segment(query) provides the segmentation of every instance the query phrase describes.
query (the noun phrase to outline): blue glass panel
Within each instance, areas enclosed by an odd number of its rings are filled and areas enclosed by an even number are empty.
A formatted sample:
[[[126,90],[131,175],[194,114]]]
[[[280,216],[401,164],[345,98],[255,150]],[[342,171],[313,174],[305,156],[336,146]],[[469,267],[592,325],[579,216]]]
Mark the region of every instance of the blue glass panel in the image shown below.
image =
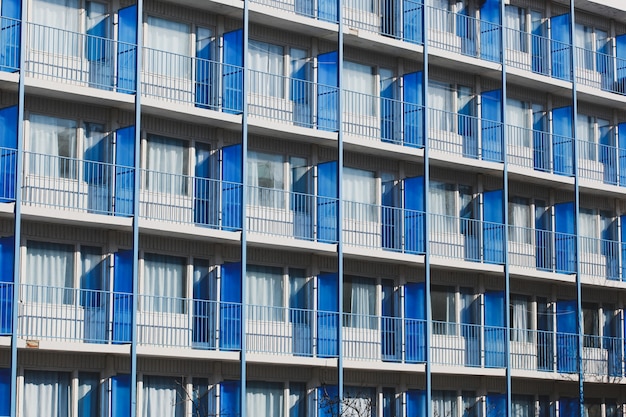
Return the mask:
[[[571,398],[561,397],[559,400],[559,417],[580,417],[580,409],[579,404],[577,398]]]
[[[506,363],[505,348],[506,341],[504,336],[505,334],[503,327],[505,318],[504,313],[504,291],[485,291],[485,305],[484,309],[485,321],[485,367],[504,367]]]
[[[4,0],[1,2],[0,15],[0,71],[15,72],[19,69],[20,63],[20,53],[21,25],[20,21],[21,17],[21,0]]]
[[[225,147],[222,150],[222,225],[225,230],[237,230],[241,229],[242,213],[241,201],[242,197],[242,146],[239,144]]]
[[[338,298],[338,279],[336,273],[323,273],[318,276],[318,311],[317,315],[318,321],[318,355],[324,357],[333,357],[338,355],[338,328],[339,320],[338,307],[339,303]]]
[[[240,262],[223,264],[221,268],[222,274],[220,316],[220,326],[221,332],[220,347],[225,350],[237,350],[241,348],[241,310],[242,294],[241,290],[242,282],[242,271]]]
[[[484,261],[488,263],[493,263],[500,264],[504,262],[504,252],[505,248],[504,235],[504,213],[503,194],[502,190],[486,191],[483,197],[483,218],[484,222],[483,227],[484,257]]]
[[[318,95],[317,106],[318,128],[323,130],[334,131],[338,131],[338,55],[336,51],[318,55]],[[324,2],[330,0],[320,0]]]
[[[11,373],[11,369],[7,368],[0,368],[0,417],[6,417],[10,416],[10,402],[11,394],[10,387]]]
[[[117,84],[118,91],[123,93],[132,94],[136,91],[136,61],[137,25],[137,7],[134,5],[118,10],[118,33]]]
[[[214,42],[206,39],[196,40],[196,50],[195,71],[196,75],[195,82],[195,107],[214,109],[213,88],[215,81],[216,64],[211,60],[214,60],[212,53],[214,46]],[[197,33],[198,38],[200,35],[200,28]]]
[[[556,271],[560,273],[565,273],[567,274],[576,272],[576,252],[575,239],[576,221],[574,213],[574,203],[562,203],[554,205],[555,228]]]
[[[130,125],[129,127],[118,129],[116,133],[116,144],[115,189],[115,197],[114,210],[116,215],[121,216],[132,216],[134,208],[134,181],[135,127]]]
[[[424,125],[423,92],[423,72],[415,72],[403,75],[404,88],[403,86],[403,124],[404,142],[405,146],[424,147],[424,135],[423,131]]]
[[[113,288],[114,292],[113,309],[113,340],[117,343],[130,343],[132,334],[131,328],[132,322],[132,303],[133,281],[133,254],[132,250],[126,250],[115,253],[114,274],[114,283]]]
[[[236,114],[243,112],[243,29],[230,32],[223,34],[223,46],[224,44],[223,55],[224,64],[223,71],[223,108],[224,112]]]
[[[318,0],[318,19],[333,22],[338,22],[338,0]]]
[[[568,106],[555,109],[552,110],[553,124],[553,132],[554,168],[554,172],[561,175],[573,175],[573,147],[574,143],[572,139],[572,125],[573,121],[572,108]]]
[[[488,161],[503,162],[503,156],[502,118],[502,97],[501,90],[488,91],[481,94],[482,98],[482,145],[483,159]]]
[[[545,111],[538,111],[533,114],[533,161],[534,169],[547,172],[550,172],[550,136],[547,130],[547,123]]]
[[[241,396],[240,392],[241,387],[239,381],[224,381],[220,383],[220,397],[221,395],[219,416],[224,417],[238,417],[241,412],[241,402],[240,404]]]
[[[109,44],[106,39],[107,35],[107,28],[109,24],[108,18],[99,18],[95,24],[87,29],[86,50],[86,56],[89,61],[104,61],[108,56],[108,50]],[[86,5],[87,19],[92,19],[94,12],[91,7],[91,2],[88,1]]]
[[[401,232],[401,224],[400,209],[396,206],[400,201],[399,196],[401,186],[392,180],[382,182],[382,206],[381,210],[382,244],[383,249],[396,250],[401,250],[401,243],[402,239]]]
[[[507,415],[506,396],[505,394],[499,394],[489,393],[486,397],[486,417],[501,417]]]
[[[617,126],[618,132],[618,171],[618,184],[623,187],[626,187],[626,123],[622,123]]]
[[[477,56],[476,45],[476,23],[473,18],[473,13],[467,5],[462,2],[460,2],[462,9],[452,16],[456,21],[456,33],[461,39],[461,52],[466,55],[473,56]]]
[[[557,300],[557,368],[559,372],[572,373],[576,372],[577,366],[577,309],[575,300]]]
[[[426,392],[422,390],[409,390],[406,394],[406,406],[407,408],[406,413],[407,417],[419,417],[426,416],[427,411],[426,402]]]
[[[403,14],[403,34],[402,39],[408,42],[422,44],[423,42],[423,22],[424,18],[423,5],[423,0],[402,0]]]
[[[318,417],[333,417],[341,415],[339,407],[340,403],[338,399],[338,390],[337,386],[324,386],[318,388],[318,399],[319,403],[318,410]]]
[[[13,273],[14,259],[13,255],[14,251],[14,241],[13,237],[2,237],[0,240],[0,335],[10,335],[12,330],[13,298]]]
[[[18,115],[18,110],[17,106],[13,106],[0,109],[0,202],[7,202],[15,200],[16,163],[17,151],[16,153],[17,139]]]
[[[481,58],[492,61],[499,62],[501,61],[501,57],[500,8],[500,0],[485,0],[480,10],[481,32],[480,42],[481,52]]]
[[[549,41],[547,37],[547,21],[542,22],[537,20],[533,20],[532,25],[531,35],[532,71],[540,74],[549,75],[550,71],[549,61]]]
[[[383,412],[382,417],[394,417],[398,415],[397,408],[396,394],[394,388],[383,388]]]
[[[381,80],[380,91],[381,136],[381,140],[386,142],[397,143],[400,139],[397,130],[398,129],[397,122],[399,122],[399,102],[396,96],[397,86],[397,82],[392,79],[387,79],[385,80]]]
[[[405,209],[404,216],[405,252],[409,253],[425,253],[425,235],[424,192],[424,177],[416,177],[412,178],[408,178],[404,180],[404,205]]]
[[[219,209],[217,204],[219,195],[218,182],[209,180],[213,171],[211,165],[212,159],[209,147],[210,146],[198,143],[196,145],[193,196],[194,194],[194,223],[204,225],[216,226]]]
[[[130,387],[131,381],[130,375],[119,374],[111,378],[112,389],[111,408],[111,417],[130,417],[131,413]]]
[[[317,216],[318,240],[322,242],[332,243],[337,242],[338,237],[337,228],[338,203],[336,199],[338,194],[337,185],[337,162],[332,161],[324,163],[318,165],[318,185]]]
[[[620,218],[621,227],[620,230],[620,241],[622,261],[621,268],[621,278],[623,281],[626,280],[626,215],[622,215]],[[626,319],[625,322],[626,325]]]
[[[425,347],[426,337],[425,306],[425,283],[421,282],[418,283],[410,282],[405,285],[404,316],[405,314],[405,350],[406,348],[405,357],[407,362],[425,362],[426,345]]]
[[[551,73],[553,77],[564,80],[571,81],[571,48],[570,17],[568,13],[563,15],[551,17],[551,40],[550,45],[552,70]]]
[[[615,37],[616,56],[617,86],[616,90],[621,94],[626,94],[626,33]]]

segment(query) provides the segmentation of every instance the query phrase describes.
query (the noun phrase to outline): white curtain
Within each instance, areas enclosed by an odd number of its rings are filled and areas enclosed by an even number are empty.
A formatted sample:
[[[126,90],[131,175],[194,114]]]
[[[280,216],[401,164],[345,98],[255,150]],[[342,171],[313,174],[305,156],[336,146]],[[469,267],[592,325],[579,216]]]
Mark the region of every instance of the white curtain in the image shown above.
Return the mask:
[[[147,60],[146,64],[146,71],[171,78],[191,78],[191,60],[190,56],[191,50],[190,42],[191,42],[189,25],[160,18],[148,16],[148,34],[145,41],[147,46],[146,55]]]
[[[574,30],[575,44],[578,49],[577,56],[579,60],[578,65],[585,69],[592,70],[594,69],[594,56],[595,58],[594,37],[593,28],[580,24],[576,24]]]
[[[507,44],[508,49],[523,52],[527,52],[526,33],[526,14],[525,9],[516,6],[506,5],[505,12],[505,26],[507,29],[508,37],[507,35],[508,46]]]
[[[579,214],[578,234],[582,237],[582,252],[593,253],[598,252],[598,243],[597,239],[599,238],[598,227],[598,217],[594,210],[581,208]]]
[[[284,417],[283,400],[284,390],[281,383],[271,383],[267,382],[259,383],[248,383],[246,388],[246,415],[257,417]]]
[[[249,66],[252,71],[250,77],[250,92],[256,94],[284,98],[284,54],[283,47],[259,41],[249,40],[248,56]]]
[[[278,321],[282,319],[283,315],[282,307],[284,306],[283,295],[283,281],[282,268],[278,267],[270,267],[250,265],[247,269],[246,280],[247,302],[250,306],[249,311],[249,317],[253,320],[274,320]]]
[[[528,329],[530,328],[530,324],[528,320],[529,314],[529,304],[527,299],[523,297],[511,297],[511,319],[512,323],[511,340],[519,342],[525,342],[529,341]]]
[[[372,67],[348,61],[344,61],[343,65],[344,83],[344,90],[348,91],[344,93],[344,107],[348,113],[367,116],[375,116],[377,104],[376,95],[376,78]]]
[[[453,131],[455,124],[453,118],[454,107],[452,90],[449,84],[442,83],[434,81],[430,81],[428,91],[429,96],[428,98],[431,109],[430,112],[431,129],[443,131]]]
[[[32,371],[27,370],[24,373],[24,400],[23,405],[24,417],[69,417],[70,411],[70,373],[66,372]]]
[[[81,38],[78,33],[80,29],[79,0],[34,0],[32,4],[32,21],[36,24],[33,28],[33,49],[40,51],[45,51],[51,54],[70,56],[78,56],[80,53],[80,44]],[[52,30],[47,27],[64,30]]]
[[[456,230],[456,217],[458,214],[456,210],[456,193],[452,184],[447,184],[433,181],[430,185],[430,189],[429,212],[438,216],[435,216],[432,229],[434,233],[454,233]]]
[[[248,191],[248,204],[254,206],[259,206],[275,208],[284,208],[284,181],[283,156],[263,153],[252,151],[248,153],[248,173],[247,177],[249,186]]]
[[[577,135],[579,142],[581,158],[589,160],[597,160],[597,156],[595,128],[595,122],[594,117],[582,114],[578,114],[576,119],[577,127]]]
[[[182,381],[178,378],[144,375],[143,380],[143,400],[142,415],[145,417],[152,417],[156,416],[165,417],[183,417],[184,413],[186,397],[183,397],[182,388]]]
[[[342,184],[344,192],[344,204],[345,210],[344,214],[345,218],[369,222],[374,222],[378,221],[376,202],[376,181],[374,172],[353,168],[343,167],[343,179]]]
[[[509,223],[515,227],[510,228],[510,240],[517,243],[532,243],[532,223],[530,201],[526,198],[514,197],[509,204]]]
[[[512,99],[508,98],[506,104],[506,110],[507,124],[514,128],[509,130],[511,137],[511,142],[515,148],[523,147],[530,148],[532,141],[532,131],[530,128],[530,110],[528,104],[520,100]],[[517,150],[517,153],[526,154]]]
[[[26,273],[23,283],[38,286],[29,288],[26,298],[30,301],[59,304],[71,304],[73,300],[72,294],[73,282],[73,245],[67,245],[28,241],[26,256]]]
[[[185,259],[171,256],[150,254],[145,254],[144,259],[143,294],[145,294],[143,306],[145,310],[150,311],[170,313],[184,313],[184,281]]]
[[[76,132],[77,126],[76,121],[38,115],[30,115],[30,138],[29,149],[31,153],[28,168],[30,174],[41,175],[56,177],[76,178]]]
[[[148,140],[147,151],[147,167],[148,171],[147,180],[147,186],[148,190],[158,192],[180,195],[186,194],[186,179],[184,176],[185,171],[186,153],[185,141],[157,136],[150,136]]]
[[[374,281],[370,279],[357,277],[350,277],[346,282],[345,291],[349,292],[349,296],[350,308],[347,312],[352,314],[351,318],[348,322],[354,327],[363,328],[371,328],[375,326],[376,288]]]
[[[454,417],[458,417],[458,413],[457,400],[456,393],[452,391],[433,391],[432,396],[433,415],[437,416]]]

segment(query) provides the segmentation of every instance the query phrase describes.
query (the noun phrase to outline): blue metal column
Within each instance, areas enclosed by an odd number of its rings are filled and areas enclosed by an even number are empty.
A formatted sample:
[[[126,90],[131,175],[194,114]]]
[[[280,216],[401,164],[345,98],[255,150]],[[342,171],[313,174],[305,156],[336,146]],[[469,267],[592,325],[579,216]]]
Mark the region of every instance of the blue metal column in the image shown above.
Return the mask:
[[[130,416],[135,417],[137,406],[137,337],[138,333],[137,324],[138,292],[138,272],[139,236],[140,186],[140,159],[141,123],[141,72],[143,36],[142,18],[143,14],[143,0],[137,0],[137,35],[135,83],[135,139],[134,156],[135,164],[133,210],[133,243],[132,254],[133,258],[132,299],[131,351],[131,374],[130,391],[131,405]]]
[[[344,58],[343,15],[342,0],[337,0],[338,18],[338,53],[337,74],[338,78],[337,115],[338,140],[337,187],[338,206],[337,211],[337,221],[338,241],[337,246],[338,268],[338,324],[337,328],[338,354],[338,383],[339,415],[343,415],[344,382],[343,367],[343,339],[342,335],[343,321],[343,279],[344,273],[342,220],[344,215],[343,198],[343,166],[344,162],[343,147],[343,131],[342,120],[344,100],[343,99],[343,62]]]
[[[428,99],[429,83],[429,73],[428,28],[430,12],[430,8],[425,1],[423,7],[424,9],[422,26],[423,52],[423,105],[424,111],[423,126],[424,148],[424,197],[425,219],[424,223],[425,245],[425,310],[426,315],[425,354],[425,382],[426,404],[426,416],[433,416],[432,397],[432,378],[431,349],[432,331],[431,290],[430,249],[430,226],[431,214],[429,208],[430,195],[429,194],[430,184],[429,149],[429,103]]]
[[[506,368],[505,376],[506,380],[506,416],[512,416],[511,395],[512,397],[510,333],[510,279],[509,256],[508,244],[509,242],[508,213],[509,195],[508,172],[508,135],[506,111],[507,89],[507,68],[505,54],[507,46],[507,38],[504,27],[505,5],[505,0],[500,0],[500,29],[501,41],[502,85],[501,114],[502,125],[503,173],[503,195],[504,251],[505,303],[505,333],[506,341],[505,346]]]
[[[579,383],[579,413],[580,417],[585,417],[584,404],[584,377],[583,360],[582,356],[584,339],[583,338],[584,326],[583,322],[581,278],[580,269],[580,240],[579,231],[580,199],[578,163],[579,148],[577,137],[577,92],[576,67],[577,63],[575,47],[575,15],[574,0],[570,0],[570,30],[571,50],[570,75],[572,82],[572,98],[573,102],[572,109],[572,136],[574,140],[573,168],[574,176],[575,210],[575,224],[576,238],[575,242],[576,262],[577,323],[578,343],[577,359]]]
[[[14,248],[13,281],[11,350],[10,413],[11,417],[16,417],[17,411],[17,379],[18,357],[17,342],[18,344],[18,311],[20,275],[21,208],[22,194],[21,196],[24,140],[24,111],[25,93],[24,89],[25,69],[26,33],[27,29],[23,17],[27,8],[28,0],[21,0],[20,50],[20,58],[18,86],[17,149],[15,196],[14,227]]]
[[[241,148],[242,156],[242,184],[241,207],[241,300],[241,324],[240,329],[241,333],[240,356],[240,408],[242,417],[246,417],[246,381],[247,377],[246,366],[246,353],[247,345],[246,341],[247,319],[247,291],[246,286],[247,264],[247,224],[246,220],[247,192],[248,128],[248,67],[249,19],[249,0],[244,0],[243,17],[243,41],[242,62],[243,66],[242,89],[242,144]]]

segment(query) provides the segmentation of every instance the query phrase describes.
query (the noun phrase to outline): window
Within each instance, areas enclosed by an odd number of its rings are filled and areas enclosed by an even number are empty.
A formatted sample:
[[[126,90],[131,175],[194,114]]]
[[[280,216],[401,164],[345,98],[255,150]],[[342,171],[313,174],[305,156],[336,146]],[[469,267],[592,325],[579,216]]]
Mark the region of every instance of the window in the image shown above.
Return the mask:
[[[598,399],[589,398],[585,397],[584,404],[584,417],[603,417],[602,408],[602,400]]]
[[[513,197],[509,204],[508,211],[509,221],[510,225],[515,227],[509,228],[509,240],[518,243],[530,244],[532,241],[533,230],[532,229],[532,219],[530,202],[529,198]]]
[[[187,177],[186,177],[188,166],[188,145],[186,141],[153,135],[149,135],[147,143],[146,160],[147,175],[146,184],[148,190],[156,192],[183,195],[187,194]]]
[[[438,416],[454,417],[458,417],[457,394],[453,391],[445,391],[433,390],[432,395],[432,399],[433,415]]]
[[[269,320],[280,321],[285,319],[285,301],[288,307],[296,309],[307,309],[309,296],[305,269],[289,268],[287,277],[282,267],[248,265],[245,284],[247,297],[246,301],[249,306],[249,318],[256,320]],[[297,321],[300,314],[294,312],[291,317]],[[288,282],[284,283],[286,277]]]
[[[145,68],[148,72],[165,76],[169,78],[191,78],[191,60],[188,58],[191,51],[191,41],[189,25],[151,16],[147,17],[147,34],[145,42],[147,47]]]
[[[32,174],[75,179],[77,178],[77,166],[75,160],[77,152],[76,147],[77,142],[76,137],[77,123],[72,120],[36,115],[30,115],[30,149],[32,153],[29,162],[29,170]]]
[[[185,275],[186,263],[184,258],[165,255],[149,254],[144,254],[144,265],[143,288],[144,300],[143,307],[146,311],[150,311],[168,313],[184,313],[185,281]]]
[[[453,335],[457,334],[457,328],[456,324],[458,321],[456,311],[456,293],[453,287],[449,287],[433,286],[431,291],[432,307],[433,333],[436,334],[442,334]]]
[[[526,23],[526,9],[508,4],[505,7],[505,26],[508,30],[507,45],[509,49],[522,52],[528,52],[527,24]]]
[[[344,89],[357,94],[344,93],[345,101],[344,108],[349,109],[348,113],[356,113],[365,116],[375,116],[377,113],[376,86],[374,70],[371,66],[345,61],[343,65],[344,83]]]
[[[508,98],[507,97],[506,106],[506,115],[509,132],[511,136],[511,141],[513,146],[518,148],[522,147],[527,148],[531,148],[532,134],[530,120],[530,103],[524,101]],[[524,155],[520,149],[517,149],[512,152],[517,155]]]
[[[376,319],[376,284],[375,279],[347,276],[344,278],[343,299],[343,312],[347,313],[344,317],[344,325],[349,327],[366,328],[371,328],[375,327]]]
[[[78,375],[79,384],[78,389],[78,417],[91,417],[99,415],[99,407],[100,403],[99,399],[100,385],[100,376],[96,373],[79,372]]]
[[[248,51],[249,66],[252,71],[251,78],[250,92],[254,94],[284,98],[284,80],[282,76],[284,75],[284,50],[282,46],[275,45],[255,40],[249,40]]]
[[[580,153],[581,158],[587,160],[604,162],[603,158],[609,152],[603,148],[607,145],[613,145],[610,135],[611,131],[610,121],[582,114],[577,114],[577,134],[579,139]],[[584,169],[590,169],[583,165]]]
[[[343,179],[344,217],[350,219],[362,221],[374,222],[378,221],[378,211],[376,205],[376,181],[374,172],[353,168],[343,167]]]
[[[574,28],[575,30],[575,44],[577,48],[581,48],[582,51],[577,52],[578,65],[583,68],[589,70],[601,71],[602,56],[596,60],[596,53],[606,53],[606,48],[608,44],[608,32],[580,24],[576,24]]]
[[[160,376],[153,376],[143,375],[143,399],[142,416],[149,417],[157,415],[165,417],[184,417],[185,409],[185,404],[187,397],[184,391],[183,380],[179,378]]]
[[[470,186],[444,183],[432,181],[430,185],[430,192],[429,211],[434,214],[439,215],[434,219],[433,230],[436,233],[457,233],[466,232],[467,226],[471,227],[465,219],[460,224],[458,218],[467,219],[471,219],[474,217],[473,208],[473,195]]]
[[[376,415],[376,394],[374,389],[366,387],[345,387],[344,400],[342,416],[351,417],[371,417]]]
[[[512,395],[512,400],[511,407],[512,417],[535,417],[535,402],[533,396],[529,395]]]
[[[481,408],[482,402],[478,398],[475,392],[471,391],[463,391],[462,394],[463,408],[462,417],[479,417],[481,414]]]
[[[594,304],[584,303],[583,306],[583,323],[584,343],[584,347],[600,347],[600,328],[598,306]]]
[[[579,215],[579,234],[581,238],[582,251],[588,253],[603,253],[603,250],[608,251],[607,255],[611,255],[611,252],[615,252],[615,249],[612,250],[604,244],[606,240],[614,240],[616,236],[616,225],[611,212],[584,208],[580,208]],[[594,263],[595,260],[588,260]]]
[[[283,407],[284,401],[283,402],[284,390],[282,383],[260,382],[248,382],[246,388],[246,415],[262,417],[284,417],[285,415]]]
[[[74,289],[78,285],[83,290],[81,296],[81,303],[83,307],[98,307],[99,299],[95,291],[103,289],[102,283],[104,264],[102,260],[101,248],[85,246],[80,247],[80,262],[81,266],[79,282],[75,283],[74,274],[74,261],[75,249],[74,245],[28,241],[26,247],[26,273],[23,281],[28,286],[25,298],[29,301],[60,304],[72,304],[76,302]]]
[[[462,135],[469,136],[472,134],[471,127],[472,123],[470,118],[475,115],[474,103],[472,89],[469,87],[453,84],[435,81],[429,81],[428,98],[431,109],[430,112],[431,129],[435,130],[451,132],[456,132]],[[458,113],[465,116],[459,120]]]
[[[251,151],[248,155],[248,184],[250,185],[248,197],[249,197],[249,205],[276,208],[285,208],[285,197],[284,164],[282,155],[277,155]]]
[[[510,317],[511,341],[520,342],[531,342],[531,337],[530,329],[531,327],[531,321],[530,302],[529,297],[518,295],[511,295],[510,300]]]
[[[70,372],[36,371],[26,370],[24,373],[24,397],[23,408],[25,417],[38,417],[42,416],[55,417],[69,417],[71,408],[70,380]]]

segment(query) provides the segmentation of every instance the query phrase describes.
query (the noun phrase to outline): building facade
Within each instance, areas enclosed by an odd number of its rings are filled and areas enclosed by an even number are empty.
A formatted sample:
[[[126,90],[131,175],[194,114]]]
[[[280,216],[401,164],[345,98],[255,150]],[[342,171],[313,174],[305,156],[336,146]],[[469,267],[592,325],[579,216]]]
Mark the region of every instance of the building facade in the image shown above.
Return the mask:
[[[626,412],[626,6],[620,0],[178,0],[0,0],[0,416],[23,417],[340,417],[619,417]]]

